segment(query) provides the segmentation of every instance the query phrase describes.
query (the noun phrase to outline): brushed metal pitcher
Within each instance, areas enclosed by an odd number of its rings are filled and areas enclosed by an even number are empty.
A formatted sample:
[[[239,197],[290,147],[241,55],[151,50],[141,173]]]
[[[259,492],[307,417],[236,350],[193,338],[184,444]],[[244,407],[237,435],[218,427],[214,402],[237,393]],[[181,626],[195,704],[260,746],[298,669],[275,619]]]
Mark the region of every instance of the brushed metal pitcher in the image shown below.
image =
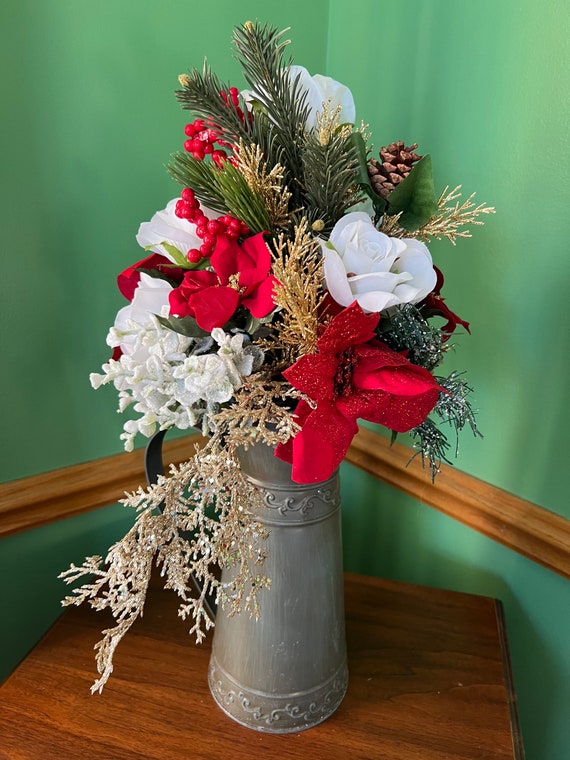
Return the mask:
[[[287,733],[305,730],[325,720],[338,708],[345,694],[348,683],[345,632],[339,477],[337,471],[328,481],[303,486],[291,481],[291,466],[274,457],[273,450],[262,443],[238,454],[244,476],[262,494],[263,506],[251,506],[253,517],[267,528],[269,534],[266,544],[267,555],[263,573],[271,580],[271,587],[259,592],[260,615],[257,619],[244,612],[229,617],[221,607],[217,609],[208,678],[211,694],[222,711],[239,723],[254,730],[271,733]],[[222,584],[231,580],[234,569],[222,570]]]

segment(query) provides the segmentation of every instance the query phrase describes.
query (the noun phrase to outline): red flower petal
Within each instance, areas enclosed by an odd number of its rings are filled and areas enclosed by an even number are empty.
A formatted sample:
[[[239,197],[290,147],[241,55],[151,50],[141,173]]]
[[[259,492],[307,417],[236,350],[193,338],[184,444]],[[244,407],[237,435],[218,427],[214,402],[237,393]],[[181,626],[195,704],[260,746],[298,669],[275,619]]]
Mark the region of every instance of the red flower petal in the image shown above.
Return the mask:
[[[359,428],[353,420],[348,420],[340,414],[333,404],[322,404],[308,415],[300,432],[295,436],[292,446],[293,453],[292,480],[298,483],[317,483],[328,479],[341,463],[352,440]]]
[[[293,386],[317,401],[324,400],[330,400],[334,398],[334,379],[338,364],[335,356],[328,354],[302,355],[294,364],[283,372],[283,376]]]
[[[216,327],[222,327],[234,314],[239,304],[239,294],[233,288],[222,286],[216,286],[197,291],[189,297],[189,305],[199,327],[209,332]]]
[[[366,314],[358,304],[355,302],[333,318],[326,328],[322,336],[318,339],[317,344],[319,351],[337,354],[349,347],[364,343],[372,339],[375,335],[374,330],[379,320],[379,314]]]
[[[225,285],[229,282],[230,277],[238,271],[237,260],[240,249],[237,242],[224,238],[219,238],[216,243],[214,250],[210,258],[210,262],[218,277],[220,282]]]
[[[259,319],[265,317],[275,308],[275,304],[273,296],[275,286],[278,282],[274,276],[270,275],[265,277],[261,282],[257,281],[254,287],[252,287],[251,293],[242,298],[243,305],[248,308],[251,313],[254,317]],[[239,281],[241,286],[243,275]]]
[[[387,396],[388,400],[383,409],[379,409],[376,414],[371,414],[363,419],[381,424],[397,432],[406,432],[420,425],[432,410],[439,398],[439,386],[435,386],[433,389],[417,396],[409,397],[400,397],[393,395]]]
[[[158,271],[165,275],[168,279],[178,282],[182,280],[184,271],[180,268],[172,266],[172,262],[167,258],[159,254],[154,253],[129,267],[119,274],[117,278],[117,283],[119,290],[125,298],[132,302],[135,290],[140,280],[140,273],[139,269],[153,269]]]
[[[268,247],[264,239],[263,233],[259,233],[246,239],[242,244],[241,248],[255,264],[255,267],[262,270],[267,274],[271,267],[271,255]]]
[[[290,437],[286,443],[282,444],[278,444],[275,450],[275,456],[291,465],[293,461],[293,443],[294,437]],[[304,422],[312,410],[308,403],[301,399],[298,403],[293,416],[297,423],[302,426]]]

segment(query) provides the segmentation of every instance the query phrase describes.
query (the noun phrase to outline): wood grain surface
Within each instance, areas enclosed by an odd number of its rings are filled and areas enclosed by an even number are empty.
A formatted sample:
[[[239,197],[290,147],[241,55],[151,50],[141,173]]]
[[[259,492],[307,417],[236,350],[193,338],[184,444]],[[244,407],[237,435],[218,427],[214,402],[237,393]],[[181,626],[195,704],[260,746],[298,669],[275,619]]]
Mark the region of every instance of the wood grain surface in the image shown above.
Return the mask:
[[[258,733],[235,724],[215,706],[207,688],[209,644],[194,645],[176,614],[177,598],[171,593],[153,587],[144,616],[118,647],[114,673],[101,696],[88,693],[95,676],[93,648],[109,618],[88,608],[69,609],[0,689],[0,759],[5,760],[193,760],[269,758],[309,760],[500,760],[524,758],[499,603],[493,599],[349,575],[345,582],[350,681],[348,692],[338,711],[324,723],[305,732],[278,736]]]

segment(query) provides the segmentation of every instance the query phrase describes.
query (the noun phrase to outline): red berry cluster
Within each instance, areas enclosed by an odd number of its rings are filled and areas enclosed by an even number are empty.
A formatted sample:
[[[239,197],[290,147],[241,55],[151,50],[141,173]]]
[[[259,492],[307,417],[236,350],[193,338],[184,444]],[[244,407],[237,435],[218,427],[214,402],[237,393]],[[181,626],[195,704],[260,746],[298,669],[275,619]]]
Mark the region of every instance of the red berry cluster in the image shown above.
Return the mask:
[[[175,215],[179,218],[186,219],[196,225],[196,234],[204,241],[200,247],[191,249],[187,252],[187,258],[190,263],[197,263],[203,258],[211,255],[219,238],[224,237],[229,240],[235,240],[250,233],[249,228],[240,220],[230,215],[224,215],[214,219],[208,219],[201,209],[200,204],[191,188],[184,188],[181,194],[181,198],[177,201],[175,208]]]
[[[226,151],[219,148],[215,148],[216,144],[232,148],[231,144],[222,140],[220,131],[208,125],[201,119],[196,119],[194,122],[186,125],[184,131],[188,138],[184,143],[184,147],[186,151],[192,154],[193,158],[200,161],[204,160],[206,155],[210,155],[215,163],[219,164],[228,158]]]
[[[245,120],[244,112],[239,105],[239,92],[237,88],[231,87],[228,92],[221,90],[220,95],[223,100],[228,107],[232,106],[235,110],[242,122],[246,121]],[[250,114],[247,115],[250,117]]]

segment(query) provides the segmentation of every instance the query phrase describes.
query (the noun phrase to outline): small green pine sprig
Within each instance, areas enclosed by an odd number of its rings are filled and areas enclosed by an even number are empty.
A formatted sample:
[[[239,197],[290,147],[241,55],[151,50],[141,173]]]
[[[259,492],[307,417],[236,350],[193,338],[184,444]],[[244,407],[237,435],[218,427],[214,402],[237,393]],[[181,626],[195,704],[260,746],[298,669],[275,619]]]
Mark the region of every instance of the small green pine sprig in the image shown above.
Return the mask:
[[[272,229],[272,221],[263,198],[250,187],[242,174],[228,160],[219,166],[211,162],[198,160],[186,153],[179,152],[173,156],[169,169],[170,174],[184,187],[191,187],[203,203],[213,211],[231,214],[245,223],[253,233]]]
[[[433,412],[442,422],[447,423],[454,429],[456,436],[455,457],[457,457],[459,441],[459,432],[468,424],[475,437],[482,437],[475,420],[475,412],[468,398],[472,391],[471,387],[463,380],[460,373],[454,371],[447,377],[434,377],[439,385],[443,388]],[[417,453],[414,457],[420,455],[424,466],[427,461],[432,481],[434,481],[442,462],[452,464],[447,455],[450,445],[447,437],[430,417],[410,432]]]
[[[338,219],[342,217],[350,205],[360,199],[361,193],[355,194],[355,183],[358,166],[358,160],[353,142],[347,138],[341,126],[324,139],[318,130],[310,132],[305,136],[303,156],[304,202],[308,210],[307,217],[310,223],[317,221],[322,222],[321,235],[328,235]]]
[[[394,309],[389,316],[384,317],[380,320],[379,327],[381,340],[394,350],[407,352],[407,357],[412,363],[431,371],[440,364],[445,354],[450,348],[449,344],[444,343],[442,330],[429,324],[416,307],[411,304],[405,304]]]

